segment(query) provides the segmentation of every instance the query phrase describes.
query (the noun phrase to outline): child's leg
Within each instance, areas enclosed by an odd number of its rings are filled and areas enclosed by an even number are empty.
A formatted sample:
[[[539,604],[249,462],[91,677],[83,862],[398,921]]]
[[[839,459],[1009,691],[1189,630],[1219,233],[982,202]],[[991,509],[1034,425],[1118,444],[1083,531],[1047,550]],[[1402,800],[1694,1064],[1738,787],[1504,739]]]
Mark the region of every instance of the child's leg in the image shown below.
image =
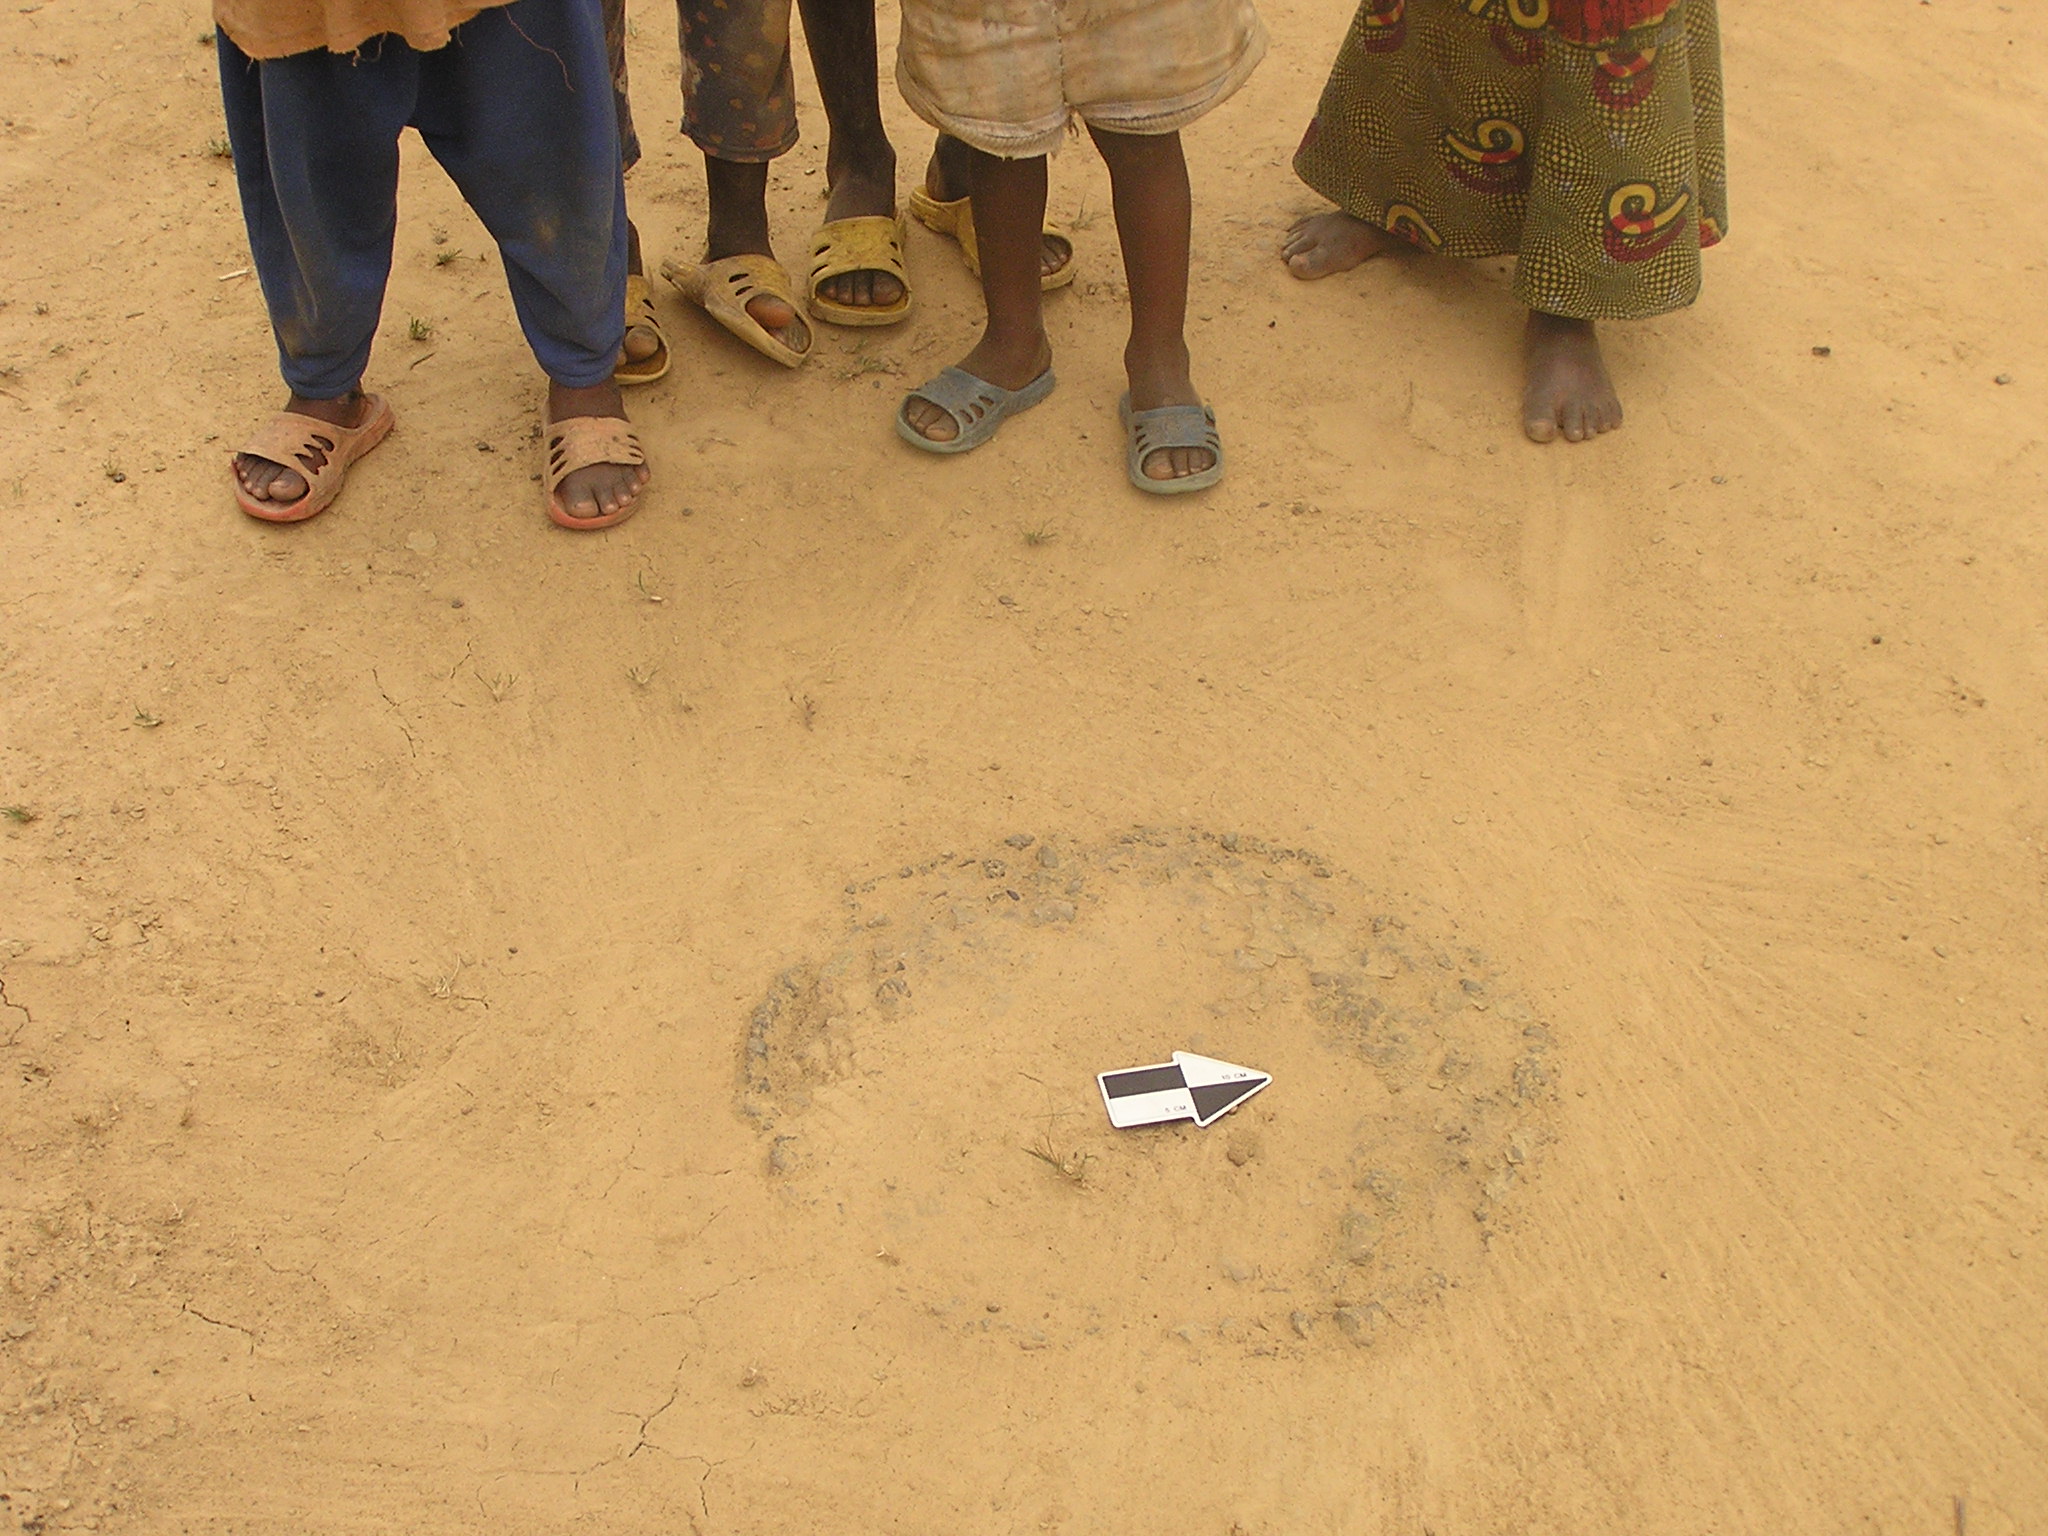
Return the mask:
[[[1114,207],[1130,295],[1132,331],[1124,354],[1134,412],[1172,405],[1198,405],[1202,401],[1191,380],[1189,355],[1184,335],[1189,269],[1191,194],[1179,133],[1138,136],[1090,128],[1111,175]],[[1144,462],[1143,473],[1155,480],[1182,478],[1210,468],[1215,458],[1205,447],[1155,450]]]
[[[806,40],[829,125],[826,219],[893,216],[897,212],[895,151],[883,125],[880,107],[875,0],[799,0]],[[825,298],[849,306],[887,308],[902,299],[903,286],[891,272],[854,270],[826,280],[818,290]]]
[[[615,111],[601,26],[595,10],[543,0],[514,0],[463,23],[449,46],[421,57],[421,92],[415,120],[423,138],[498,243],[516,311],[535,357],[550,380],[549,419],[626,416],[613,375],[623,339],[627,230]],[[634,501],[648,477],[644,465],[605,464],[574,472],[561,486],[562,501],[576,517],[608,516]]]
[[[416,85],[415,54],[401,47],[358,62],[319,52],[256,63],[217,30],[224,108],[251,249],[276,336],[282,373],[292,393],[285,409],[343,426],[360,425],[367,405],[359,387],[380,317],[395,229],[399,133],[411,113]],[[307,484],[295,469],[245,455],[236,458],[236,474],[251,497],[284,505],[303,497]]]
[[[1560,435],[1575,443],[1620,427],[1623,417],[1622,406],[1606,368],[1592,321],[1568,319],[1531,309],[1525,335],[1526,372],[1524,402],[1525,431],[1532,440],[1548,443]]]
[[[602,0],[608,65],[612,80],[622,168],[630,171],[642,155],[631,110],[626,55],[626,0]],[[655,355],[661,345],[661,338],[650,328],[637,325],[628,328],[622,348],[622,361],[641,362]],[[645,271],[638,230],[628,219],[628,273],[640,277]]]
[[[972,205],[979,243],[987,320],[981,342],[958,364],[964,371],[1007,390],[1018,390],[1038,378],[1051,365],[1051,350],[1041,321],[1040,250],[1047,184],[1045,156],[1010,161],[971,150],[974,157]],[[913,395],[903,409],[911,427],[933,441],[950,441],[959,433],[954,416],[930,402]]]
[[[935,140],[932,154],[927,166],[924,183],[926,193],[937,201],[952,202],[972,194],[974,151],[964,141],[941,133]],[[1049,277],[1073,260],[1073,249],[1069,241],[1041,232],[1040,268],[1042,277]]]
[[[708,203],[705,260],[714,261],[741,255],[774,256],[765,202],[769,163],[796,144],[797,126],[789,40],[790,0],[678,0],[679,42],[683,66],[683,131],[704,155]],[[754,321],[789,346],[803,349],[810,341],[807,324],[787,301],[765,293],[749,301],[747,311]]]

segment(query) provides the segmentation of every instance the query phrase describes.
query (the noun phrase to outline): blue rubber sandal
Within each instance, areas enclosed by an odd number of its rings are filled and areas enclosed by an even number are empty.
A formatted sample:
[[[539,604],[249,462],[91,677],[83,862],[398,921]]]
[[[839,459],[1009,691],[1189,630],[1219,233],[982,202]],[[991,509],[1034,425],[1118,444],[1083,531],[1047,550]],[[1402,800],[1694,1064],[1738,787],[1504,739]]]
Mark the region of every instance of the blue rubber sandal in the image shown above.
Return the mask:
[[[1213,410],[1205,405],[1178,405],[1133,412],[1127,392],[1120,400],[1119,414],[1127,434],[1127,472],[1131,483],[1140,490],[1159,496],[1201,491],[1220,482],[1226,462]],[[1204,448],[1214,457],[1210,468],[1179,478],[1155,479],[1144,474],[1143,463],[1153,452],[1176,448]]]
[[[991,439],[1005,419],[1043,401],[1051,392],[1056,382],[1051,367],[1019,390],[1009,391],[950,365],[933,378],[908,394],[896,415],[897,434],[913,446],[930,453],[950,455],[964,453]],[[958,432],[952,440],[938,442],[923,435],[907,420],[905,409],[911,399],[923,399],[952,415]]]

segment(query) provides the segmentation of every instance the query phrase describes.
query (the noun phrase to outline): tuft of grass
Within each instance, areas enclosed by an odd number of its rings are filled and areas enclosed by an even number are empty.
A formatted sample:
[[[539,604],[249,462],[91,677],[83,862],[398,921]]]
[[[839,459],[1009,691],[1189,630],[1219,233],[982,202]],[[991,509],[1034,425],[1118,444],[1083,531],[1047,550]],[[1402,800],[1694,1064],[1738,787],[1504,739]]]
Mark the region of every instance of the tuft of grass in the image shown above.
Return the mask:
[[[466,964],[465,960],[458,954],[449,969],[430,978],[422,978],[422,984],[433,998],[447,1000],[463,996],[458,990],[459,977]]]
[[[19,825],[26,825],[32,823],[38,819],[37,813],[28,807],[16,804],[12,805],[0,806],[0,818]]]
[[[633,684],[644,689],[650,685],[659,669],[656,665],[651,664],[643,666],[628,666],[625,673]]]
[[[135,708],[133,719],[135,724],[145,729],[153,729],[158,727],[163,723],[162,719],[138,705]]]
[[[127,478],[126,472],[112,458],[103,462],[102,468],[104,476],[111,482],[117,484],[124,483]]]
[[[422,317],[414,316],[409,319],[408,336],[415,342],[424,342],[430,340],[434,334],[432,325]]]
[[[1054,1144],[1048,1131],[1037,1143],[1022,1148],[1026,1153],[1051,1168],[1069,1183],[1078,1188],[1087,1188],[1089,1166],[1092,1161],[1091,1155],[1078,1147],[1062,1153]]]
[[[887,356],[860,349],[853,353],[844,366],[837,370],[837,377],[843,380],[852,380],[871,375],[898,375],[902,371],[900,365]]]
[[[207,152],[210,157],[222,160],[232,160],[233,154],[230,142],[224,137],[217,137],[208,141]]]
[[[642,598],[650,603],[659,604],[666,602],[665,597],[652,591],[648,583],[649,573],[645,568],[636,573],[635,585]]]
[[[1025,530],[1022,535],[1024,543],[1030,547],[1042,547],[1055,541],[1058,535],[1057,531],[1048,524],[1042,524],[1035,528]]]
[[[434,260],[436,267],[444,267],[459,259],[463,252],[458,248],[452,248],[435,252]]]

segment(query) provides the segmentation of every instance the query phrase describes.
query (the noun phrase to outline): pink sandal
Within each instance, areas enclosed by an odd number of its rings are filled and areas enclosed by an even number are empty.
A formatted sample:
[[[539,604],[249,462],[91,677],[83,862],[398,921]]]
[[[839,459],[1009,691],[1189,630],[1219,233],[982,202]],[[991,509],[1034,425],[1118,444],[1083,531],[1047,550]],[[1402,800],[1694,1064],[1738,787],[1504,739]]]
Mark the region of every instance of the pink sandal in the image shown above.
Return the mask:
[[[638,510],[644,490],[619,511],[590,518],[573,517],[560,500],[557,490],[564,479],[576,470],[597,465],[637,466],[646,464],[645,450],[627,420],[608,417],[575,417],[547,424],[545,477],[549,517],[557,526],[580,531],[603,529],[619,524]]]
[[[299,412],[280,412],[238,452],[294,470],[307,481],[307,493],[294,502],[284,504],[253,498],[231,468],[238,506],[250,517],[271,523],[290,523],[308,520],[326,509],[341,491],[350,466],[377,446],[395,425],[395,416],[381,396],[370,395],[363,421],[355,427],[339,427]]]

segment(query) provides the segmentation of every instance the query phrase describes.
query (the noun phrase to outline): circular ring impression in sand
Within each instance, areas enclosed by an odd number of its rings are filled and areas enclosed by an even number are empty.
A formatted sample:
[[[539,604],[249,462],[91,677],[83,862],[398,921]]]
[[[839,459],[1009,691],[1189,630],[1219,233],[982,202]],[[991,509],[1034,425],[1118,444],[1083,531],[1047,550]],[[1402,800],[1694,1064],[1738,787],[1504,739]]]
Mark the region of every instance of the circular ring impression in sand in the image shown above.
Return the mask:
[[[1551,1134],[1555,1069],[1549,1032],[1452,916],[1380,899],[1312,853],[1204,831],[1143,829],[1095,845],[1017,835],[981,852],[950,853],[847,887],[849,925],[843,945],[778,977],[753,1013],[742,1050],[737,1102],[764,1134],[766,1169],[789,1197],[892,1266],[931,1316],[961,1329],[1015,1329],[1026,1348],[1046,1341],[1037,1320],[1089,1335],[1151,1327],[1264,1355],[1387,1339],[1440,1291],[1471,1276]],[[1094,1073],[1163,1061],[1178,1048],[1269,1071],[1273,1086],[1211,1127],[1109,1128]]]

